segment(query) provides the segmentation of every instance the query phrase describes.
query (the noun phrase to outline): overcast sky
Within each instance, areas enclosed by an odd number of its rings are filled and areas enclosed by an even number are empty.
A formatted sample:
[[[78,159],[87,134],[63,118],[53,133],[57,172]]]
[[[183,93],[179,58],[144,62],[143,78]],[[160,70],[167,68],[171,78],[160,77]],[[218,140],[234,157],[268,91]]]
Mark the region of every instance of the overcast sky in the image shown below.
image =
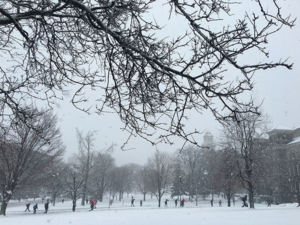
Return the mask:
[[[258,103],[263,101],[263,110],[270,115],[273,121],[273,126],[282,125],[292,128],[300,126],[300,78],[299,73],[300,69],[299,65],[300,59],[299,55],[300,49],[300,25],[298,20],[294,29],[285,28],[271,38],[269,38],[269,44],[270,60],[276,60],[289,58],[289,62],[294,63],[293,70],[288,70],[284,68],[273,69],[256,73],[254,78],[256,84],[252,94]],[[116,159],[117,166],[127,163],[133,163],[144,164],[149,156],[157,149],[164,151],[173,152],[184,144],[177,138],[173,138],[174,144],[171,146],[162,144],[155,147],[145,141],[138,138],[133,138],[126,147],[127,151],[122,151],[121,147],[128,137],[128,133],[121,131],[122,125],[117,115],[109,114],[101,116],[94,114],[88,115],[75,109],[70,102],[70,96],[65,96],[65,100],[56,103],[55,110],[59,118],[59,124],[67,149],[66,158],[77,152],[78,148],[76,136],[76,128],[84,132],[97,130],[97,132],[94,151],[104,149],[114,143],[116,147],[113,155]],[[190,112],[191,119],[187,124],[188,129],[192,130],[196,128],[204,132],[209,129],[215,137],[217,136],[220,126],[208,111],[201,114]],[[156,1],[157,8],[153,9],[152,13],[155,18],[168,26],[165,28],[166,36],[178,32],[179,27],[182,32],[187,24],[173,16],[171,21],[167,21],[167,13],[166,8]],[[300,0],[287,1],[284,6],[284,14],[291,13],[293,17],[299,16]],[[200,143],[202,143],[203,138],[201,133],[197,138]],[[250,10],[247,5],[240,12]],[[257,55],[252,55],[254,60]],[[253,1],[245,1],[250,4]],[[250,56],[249,61],[252,60]]]

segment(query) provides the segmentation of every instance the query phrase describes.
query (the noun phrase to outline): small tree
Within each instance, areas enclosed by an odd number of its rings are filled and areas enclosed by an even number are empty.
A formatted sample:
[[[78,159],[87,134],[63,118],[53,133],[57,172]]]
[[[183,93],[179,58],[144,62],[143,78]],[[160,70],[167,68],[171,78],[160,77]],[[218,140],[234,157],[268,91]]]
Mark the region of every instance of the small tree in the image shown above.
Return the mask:
[[[173,158],[170,154],[163,152],[161,152],[157,151],[153,156],[149,158],[147,164],[149,180],[149,187],[151,192],[155,195],[158,200],[158,207],[162,206],[161,205],[161,199],[164,194],[168,191],[169,191],[172,183],[173,177]]]
[[[231,205],[231,200],[235,193],[236,193],[238,186],[239,179],[238,178],[238,169],[235,158],[236,154],[232,149],[227,148],[225,149],[219,153],[219,157],[217,167],[217,173],[216,177],[218,189],[222,191],[225,195],[227,199],[227,204],[229,208]]]
[[[144,165],[138,172],[137,170],[136,177],[136,184],[137,190],[139,190],[143,195],[143,201],[147,200],[146,199],[146,194],[149,190],[148,183],[149,183],[148,178],[148,169],[146,165]]]
[[[183,169],[185,172],[185,178],[186,190],[189,195],[189,198],[193,198],[194,196],[198,194],[198,187],[200,182],[199,178],[199,173],[201,173],[201,165],[202,167],[201,161],[203,161],[202,157],[203,159],[202,149],[195,146],[188,146],[182,150],[180,156]]]
[[[83,133],[78,130],[77,131],[77,136],[79,147],[79,153],[78,157],[82,171],[84,179],[83,185],[82,188],[82,196],[81,205],[84,206],[85,204],[86,197],[87,193],[87,189],[90,171],[93,166],[94,151],[93,150],[93,143],[95,139],[95,132],[93,132],[89,131],[84,137]]]
[[[107,192],[109,183],[109,173],[111,169],[115,167],[115,160],[111,155],[110,153],[103,153],[99,152],[95,154],[95,163],[90,173],[90,177],[91,179],[90,184],[91,184],[89,189],[91,193],[93,193],[97,199],[101,202],[103,201],[103,197],[106,192]]]
[[[77,204],[77,201],[82,195],[83,184],[85,179],[81,171],[79,166],[75,164],[68,164],[64,169],[64,180],[65,186],[64,190],[70,197],[72,201],[72,211],[75,212]]]

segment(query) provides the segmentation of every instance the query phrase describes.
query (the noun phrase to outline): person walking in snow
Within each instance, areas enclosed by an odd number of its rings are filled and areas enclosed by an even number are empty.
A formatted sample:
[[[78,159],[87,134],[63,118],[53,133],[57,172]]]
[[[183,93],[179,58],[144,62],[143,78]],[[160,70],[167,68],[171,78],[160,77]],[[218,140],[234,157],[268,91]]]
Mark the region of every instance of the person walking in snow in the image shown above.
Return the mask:
[[[94,200],[91,200],[90,202],[91,206],[89,207],[92,208],[88,211],[93,211],[95,205]]]
[[[38,203],[36,203],[33,207],[34,212],[32,213],[35,214],[36,214],[36,210],[38,209]]]
[[[143,201],[141,199],[140,202],[140,208],[142,205]]]
[[[219,207],[222,207],[222,200],[220,198],[219,203]]]
[[[134,202],[135,200],[132,195],[131,206],[132,207],[134,207]]]
[[[170,200],[166,199],[165,202],[165,207],[169,206],[168,205],[168,201]]]
[[[181,200],[180,205],[180,207],[184,207],[184,200]]]
[[[178,199],[175,199],[175,207],[177,207],[177,205]]]
[[[43,213],[47,214],[49,207],[49,201],[48,201],[44,204],[45,212]]]
[[[26,204],[26,207],[25,212],[28,210],[30,213],[30,209],[29,208],[31,203],[27,203],[29,204]]]
[[[247,195],[246,195],[242,198],[243,204],[242,208],[243,207],[248,207],[248,204],[246,203],[247,199]]]

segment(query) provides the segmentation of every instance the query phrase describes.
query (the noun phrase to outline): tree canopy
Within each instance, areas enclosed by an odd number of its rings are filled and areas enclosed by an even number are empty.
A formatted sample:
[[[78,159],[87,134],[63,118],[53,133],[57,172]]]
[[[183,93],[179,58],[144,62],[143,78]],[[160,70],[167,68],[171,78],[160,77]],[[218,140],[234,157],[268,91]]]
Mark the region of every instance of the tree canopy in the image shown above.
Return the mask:
[[[187,117],[187,110],[194,109],[200,113],[205,109],[209,109],[218,120],[222,120],[226,117],[235,118],[238,113],[243,112],[241,105],[250,104],[241,102],[237,96],[253,88],[253,75],[256,71],[280,67],[293,68],[286,61],[268,62],[268,37],[274,34],[284,26],[292,27],[295,21],[288,15],[282,15],[281,7],[277,1],[264,1],[258,0],[252,3],[257,7],[252,14],[239,3],[220,0],[201,1],[197,0],[189,1],[181,0],[158,1],[169,6],[170,24],[176,17],[185,19],[186,27],[175,29],[186,29],[185,33],[178,37],[158,38],[155,32],[164,31],[164,25],[158,20],[149,16],[150,9],[159,2],[151,0],[41,0],[37,1],[3,0],[0,4],[0,61],[8,63],[0,64],[0,112],[3,120],[18,118],[25,122],[30,116],[30,101],[37,99],[47,101],[50,106],[57,99],[61,99],[67,90],[76,89],[71,101],[75,107],[88,113],[95,111],[100,114],[107,112],[116,112],[124,124],[124,128],[130,135],[139,136],[155,144],[161,142],[171,143],[169,137],[175,135],[197,145],[197,143],[184,127]],[[229,10],[238,8],[245,11],[244,15],[233,23],[229,19],[234,13]],[[262,62],[258,56],[247,62],[242,60],[245,55],[256,53],[267,59]],[[155,138],[153,136],[156,130],[164,131]],[[250,112],[257,112],[256,107],[250,107]],[[240,75],[233,78],[228,72]],[[221,103],[222,107],[215,107],[216,102]]]

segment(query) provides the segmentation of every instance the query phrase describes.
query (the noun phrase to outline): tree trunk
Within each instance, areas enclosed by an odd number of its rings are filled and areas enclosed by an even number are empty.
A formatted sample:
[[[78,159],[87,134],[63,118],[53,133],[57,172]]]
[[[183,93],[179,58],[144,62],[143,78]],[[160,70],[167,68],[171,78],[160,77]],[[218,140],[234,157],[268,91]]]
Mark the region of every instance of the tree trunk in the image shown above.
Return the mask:
[[[72,205],[72,211],[75,212],[76,208],[76,199],[74,200],[73,198]]]
[[[77,193],[77,191],[75,191],[73,192],[72,205],[72,211],[75,212],[76,208]]]
[[[11,194],[3,193],[3,197],[0,213],[0,215],[4,215],[5,217],[6,213],[6,210],[8,203],[10,200],[12,195]]]
[[[82,196],[81,205],[84,206],[85,206],[86,194],[87,190],[88,176],[89,175],[88,171],[89,163],[88,163],[85,174],[84,182],[83,187]],[[88,159],[89,161],[89,156]]]
[[[144,197],[143,195],[143,201],[145,201],[146,197],[146,192],[143,193]]]
[[[249,200],[250,208],[254,208],[252,209],[256,208],[254,206],[254,190],[252,185],[250,183],[249,187],[250,185],[249,190]]]
[[[5,217],[6,213],[7,204],[8,204],[3,198],[0,212],[0,215],[4,215]]]
[[[52,205],[55,206],[56,198],[56,192],[54,192],[52,197],[53,203]]]
[[[230,195],[227,195],[228,208],[229,207],[231,207],[231,200]]]
[[[159,195],[158,202],[158,207],[162,206],[161,205],[161,197]]]
[[[103,198],[104,192],[102,188],[99,193],[99,201],[102,202],[103,202]]]

